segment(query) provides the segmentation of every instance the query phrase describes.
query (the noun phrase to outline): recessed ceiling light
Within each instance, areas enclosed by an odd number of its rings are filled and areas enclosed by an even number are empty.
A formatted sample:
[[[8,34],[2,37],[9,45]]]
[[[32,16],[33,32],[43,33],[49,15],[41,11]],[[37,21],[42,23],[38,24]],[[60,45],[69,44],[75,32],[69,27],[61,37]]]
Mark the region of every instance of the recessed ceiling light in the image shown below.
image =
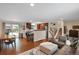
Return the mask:
[[[36,5],[34,3],[30,3],[30,6],[34,7],[32,6]]]

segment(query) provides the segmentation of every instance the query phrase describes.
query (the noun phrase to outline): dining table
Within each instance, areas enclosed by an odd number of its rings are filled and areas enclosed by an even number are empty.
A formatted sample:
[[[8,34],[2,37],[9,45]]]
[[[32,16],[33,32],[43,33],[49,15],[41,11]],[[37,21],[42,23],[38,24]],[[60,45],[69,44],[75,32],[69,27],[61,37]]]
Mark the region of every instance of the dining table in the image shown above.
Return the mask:
[[[0,50],[2,50],[3,45],[4,41],[7,42],[15,38],[13,37],[6,37],[2,36],[1,38],[0,36]],[[15,40],[14,41],[15,43]]]

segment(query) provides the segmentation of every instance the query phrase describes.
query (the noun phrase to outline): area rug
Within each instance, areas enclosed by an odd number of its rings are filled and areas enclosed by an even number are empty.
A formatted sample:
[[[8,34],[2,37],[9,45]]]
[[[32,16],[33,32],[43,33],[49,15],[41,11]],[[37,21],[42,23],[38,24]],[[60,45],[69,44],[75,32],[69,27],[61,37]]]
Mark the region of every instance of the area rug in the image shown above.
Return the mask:
[[[18,55],[47,55],[38,49],[40,48],[38,47],[34,47],[36,48],[33,48],[20,54]]]
[[[33,49],[36,49],[34,48],[33,48],[29,50],[19,54],[20,55],[33,55],[33,51],[32,53]]]

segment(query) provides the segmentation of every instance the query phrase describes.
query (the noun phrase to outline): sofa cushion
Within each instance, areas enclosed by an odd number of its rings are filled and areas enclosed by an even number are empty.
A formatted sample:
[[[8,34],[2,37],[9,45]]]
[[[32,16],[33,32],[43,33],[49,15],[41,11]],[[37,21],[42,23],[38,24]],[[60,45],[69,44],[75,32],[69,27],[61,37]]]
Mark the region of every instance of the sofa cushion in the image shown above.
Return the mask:
[[[59,41],[64,42],[66,42],[67,37],[65,36],[60,36],[59,39]]]

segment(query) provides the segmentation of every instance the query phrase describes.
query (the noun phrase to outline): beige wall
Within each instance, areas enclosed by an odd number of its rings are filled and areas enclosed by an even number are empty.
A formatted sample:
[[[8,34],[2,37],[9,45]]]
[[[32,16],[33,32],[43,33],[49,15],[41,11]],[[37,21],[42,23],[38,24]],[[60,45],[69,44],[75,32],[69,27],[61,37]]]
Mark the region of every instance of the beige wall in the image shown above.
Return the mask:
[[[0,38],[2,34],[2,23],[0,21]]]
[[[74,25],[79,25],[79,20],[75,20],[73,21],[66,21],[65,20],[64,25],[67,26],[68,31],[73,28],[71,27]]]
[[[4,32],[4,30],[3,27],[4,29],[3,23],[4,22],[0,22],[0,37],[3,36]]]

